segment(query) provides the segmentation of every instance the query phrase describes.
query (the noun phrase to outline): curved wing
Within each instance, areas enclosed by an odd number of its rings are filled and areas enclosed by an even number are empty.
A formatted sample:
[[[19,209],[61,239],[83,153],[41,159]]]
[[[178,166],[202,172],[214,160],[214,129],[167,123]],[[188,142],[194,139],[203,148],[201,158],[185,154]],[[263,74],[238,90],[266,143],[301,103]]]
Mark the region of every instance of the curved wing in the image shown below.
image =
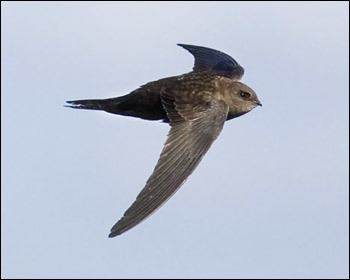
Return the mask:
[[[244,68],[237,63],[233,58],[226,54],[217,50],[205,47],[191,45],[181,44],[177,44],[182,47],[188,51],[194,56],[195,60],[193,71],[212,71],[218,75],[227,77],[235,80],[239,80],[243,76],[244,72]]]
[[[185,98],[164,92],[161,93],[162,102],[169,118],[171,127],[169,134],[156,166],[146,185],[137,197],[135,201],[126,211],[121,219],[112,228],[109,237],[113,237],[119,235],[137,225],[151,214],[170,198],[179,188],[196,167],[213,142],[218,136],[222,129],[228,113],[228,107],[224,102],[217,100],[213,100],[208,101],[208,95],[204,94],[196,97],[196,101],[195,106]]]

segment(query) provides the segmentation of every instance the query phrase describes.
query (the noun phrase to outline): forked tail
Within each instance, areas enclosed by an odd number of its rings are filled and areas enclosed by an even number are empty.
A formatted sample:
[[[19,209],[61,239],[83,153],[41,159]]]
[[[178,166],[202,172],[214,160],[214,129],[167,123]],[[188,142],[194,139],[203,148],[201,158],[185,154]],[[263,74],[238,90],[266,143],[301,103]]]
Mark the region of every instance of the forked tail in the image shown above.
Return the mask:
[[[136,94],[128,94],[128,95],[117,97],[105,99],[92,99],[80,100],[66,101],[66,107],[77,109],[98,110],[102,110],[110,113],[127,116],[136,117],[149,120],[167,120],[166,114],[161,104],[160,97],[156,95],[149,94],[144,96]]]
[[[65,105],[63,106],[77,109],[82,109],[101,110],[105,110],[106,106],[106,100],[102,99],[94,99],[90,100],[83,100],[65,101],[70,105]]]

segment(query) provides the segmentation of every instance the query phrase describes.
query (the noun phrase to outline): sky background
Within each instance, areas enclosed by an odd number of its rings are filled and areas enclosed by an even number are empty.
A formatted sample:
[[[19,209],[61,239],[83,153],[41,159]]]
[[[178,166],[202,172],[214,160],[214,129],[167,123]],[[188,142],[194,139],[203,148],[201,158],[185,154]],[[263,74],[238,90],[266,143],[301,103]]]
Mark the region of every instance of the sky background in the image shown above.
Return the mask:
[[[346,2],[300,3],[213,2],[159,3],[86,3],[1,2],[1,173],[1,274],[2,278],[24,277],[29,278],[63,277],[82,278],[171,278],[217,277],[226,278],[348,278],[349,210],[349,120],[349,8]],[[184,43],[212,47],[232,55],[246,70],[242,80],[256,91],[263,105],[250,113],[226,123],[223,131],[197,169],[178,192],[158,211],[143,223],[121,236],[111,239],[107,238],[110,229],[134,200],[154,168],[169,128],[166,124],[146,121],[93,111],[73,110],[62,106],[66,100],[113,97],[126,94],[149,81],[190,71],[194,58],[175,43]]]

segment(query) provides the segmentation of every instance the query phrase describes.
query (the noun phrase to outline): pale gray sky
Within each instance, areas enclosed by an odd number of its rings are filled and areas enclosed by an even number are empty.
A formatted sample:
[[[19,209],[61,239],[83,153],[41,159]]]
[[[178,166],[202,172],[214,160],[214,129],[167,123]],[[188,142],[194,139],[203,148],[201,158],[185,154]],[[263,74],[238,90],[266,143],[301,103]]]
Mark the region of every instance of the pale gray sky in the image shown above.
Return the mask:
[[[30,278],[62,277],[147,278],[177,277],[270,278],[348,278],[349,228],[348,217],[349,155],[349,79],[349,10],[346,2],[271,3],[210,2],[162,3],[85,3],[1,2],[1,68],[2,72],[1,123],[1,170],[2,194],[1,269],[3,278],[25,277]],[[149,81],[190,71],[194,58],[175,43],[197,44],[214,48],[232,55],[246,70],[243,80],[256,91],[264,106],[225,124],[223,132],[194,173],[176,195],[149,219],[120,237],[108,239],[109,230],[140,191],[154,167],[168,131],[168,125],[97,112],[63,108],[64,100],[109,97],[123,95]]]

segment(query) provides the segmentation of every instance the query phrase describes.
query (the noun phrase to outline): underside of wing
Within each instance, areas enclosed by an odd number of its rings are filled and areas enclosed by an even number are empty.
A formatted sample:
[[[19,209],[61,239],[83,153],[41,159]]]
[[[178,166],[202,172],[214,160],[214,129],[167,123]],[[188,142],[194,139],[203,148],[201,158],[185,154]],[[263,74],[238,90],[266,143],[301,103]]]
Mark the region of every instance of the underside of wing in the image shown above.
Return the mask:
[[[190,104],[178,104],[175,96],[166,92],[161,93],[164,106],[170,120],[171,129],[157,164],[152,174],[148,180],[144,188],[137,197],[135,201],[127,210],[124,215],[112,228],[109,237],[113,237],[119,235],[135,226],[149,216],[172,196],[193,171],[209,148],[221,131],[224,123],[227,117],[228,109],[226,104],[217,100],[213,100],[209,104],[206,100],[205,105],[198,104],[194,107]]]

